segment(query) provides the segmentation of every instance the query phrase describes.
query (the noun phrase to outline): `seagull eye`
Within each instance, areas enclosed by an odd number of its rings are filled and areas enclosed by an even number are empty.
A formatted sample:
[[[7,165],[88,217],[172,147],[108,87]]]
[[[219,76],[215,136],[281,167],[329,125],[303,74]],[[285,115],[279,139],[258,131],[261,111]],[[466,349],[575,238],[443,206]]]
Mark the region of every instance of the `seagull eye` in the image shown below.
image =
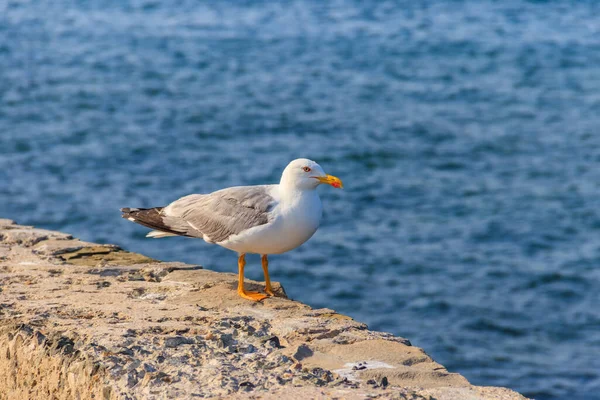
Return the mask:
[[[307,166],[305,166],[302,168],[304,172],[310,172],[311,170],[311,168]]]

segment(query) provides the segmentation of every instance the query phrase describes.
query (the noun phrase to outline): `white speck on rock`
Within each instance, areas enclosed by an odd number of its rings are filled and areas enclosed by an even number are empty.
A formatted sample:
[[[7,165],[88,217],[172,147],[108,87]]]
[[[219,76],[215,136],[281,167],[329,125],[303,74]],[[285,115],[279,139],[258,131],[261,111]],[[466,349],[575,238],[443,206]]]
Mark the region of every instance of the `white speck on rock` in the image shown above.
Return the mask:
[[[373,369],[383,368],[387,368],[391,369],[395,368],[395,367],[384,362],[371,360],[364,362],[360,362],[346,363],[343,368],[332,371],[343,377],[351,381],[358,381],[358,377],[356,375],[357,372],[362,371]]]

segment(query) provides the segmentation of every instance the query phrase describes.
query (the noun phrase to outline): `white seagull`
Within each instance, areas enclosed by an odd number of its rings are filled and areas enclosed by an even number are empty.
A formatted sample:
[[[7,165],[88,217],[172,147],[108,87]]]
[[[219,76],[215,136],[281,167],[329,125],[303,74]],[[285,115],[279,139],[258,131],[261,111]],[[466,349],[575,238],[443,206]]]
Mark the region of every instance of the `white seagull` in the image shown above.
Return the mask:
[[[204,239],[207,243],[214,243],[238,253],[238,294],[245,299],[260,301],[268,296],[261,293],[245,291],[244,284],[245,253],[262,254],[262,263],[265,279],[265,291],[268,295],[273,296],[268,269],[268,255],[284,253],[299,246],[308,240],[316,231],[319,226],[322,215],[322,203],[315,189],[321,184],[328,184],[336,188],[343,188],[342,181],[336,177],[325,173],[320,165],[314,161],[301,158],[290,162],[283,172],[279,184],[230,187],[208,194],[192,194],[181,198],[164,207],[144,208],[122,208],[122,217],[134,222],[153,229],[146,237],[159,238],[171,236],[184,236]]]

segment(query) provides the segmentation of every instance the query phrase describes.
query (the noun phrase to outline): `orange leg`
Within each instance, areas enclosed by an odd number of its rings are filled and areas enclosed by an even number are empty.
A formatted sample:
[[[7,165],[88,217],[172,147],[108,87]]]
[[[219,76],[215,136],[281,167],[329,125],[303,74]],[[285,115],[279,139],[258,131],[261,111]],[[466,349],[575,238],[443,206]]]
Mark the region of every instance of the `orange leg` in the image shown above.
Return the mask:
[[[245,258],[245,254],[241,254],[238,259],[238,267],[239,271],[237,292],[242,298],[255,301],[260,301],[264,299],[269,296],[261,294],[257,292],[253,292],[245,291],[244,286],[244,276]]]
[[[263,270],[265,279],[265,292],[270,296],[274,296],[271,285],[270,278],[268,270],[268,259],[266,254],[261,256]]]

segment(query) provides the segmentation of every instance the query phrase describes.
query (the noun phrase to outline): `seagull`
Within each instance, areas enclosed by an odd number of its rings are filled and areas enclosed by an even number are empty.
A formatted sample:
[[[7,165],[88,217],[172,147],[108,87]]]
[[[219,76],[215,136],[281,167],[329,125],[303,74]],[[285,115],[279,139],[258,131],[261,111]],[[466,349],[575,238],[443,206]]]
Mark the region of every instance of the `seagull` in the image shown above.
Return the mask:
[[[268,268],[268,255],[284,253],[298,247],[308,240],[318,229],[322,215],[322,204],[316,189],[320,184],[327,184],[337,188],[343,188],[342,181],[337,177],[326,174],[318,163],[309,159],[301,158],[290,162],[283,171],[279,184],[230,187],[207,194],[193,194],[185,196],[164,207],[142,208],[121,208],[122,217],[152,229],[146,236],[153,238],[161,238],[173,236],[183,236],[202,239],[209,243],[218,245],[238,253],[238,282],[237,293],[244,299],[259,301],[273,295]],[[244,279],[245,255],[248,253],[260,254],[265,280],[265,291],[267,295],[257,292],[252,292],[244,290]]]

